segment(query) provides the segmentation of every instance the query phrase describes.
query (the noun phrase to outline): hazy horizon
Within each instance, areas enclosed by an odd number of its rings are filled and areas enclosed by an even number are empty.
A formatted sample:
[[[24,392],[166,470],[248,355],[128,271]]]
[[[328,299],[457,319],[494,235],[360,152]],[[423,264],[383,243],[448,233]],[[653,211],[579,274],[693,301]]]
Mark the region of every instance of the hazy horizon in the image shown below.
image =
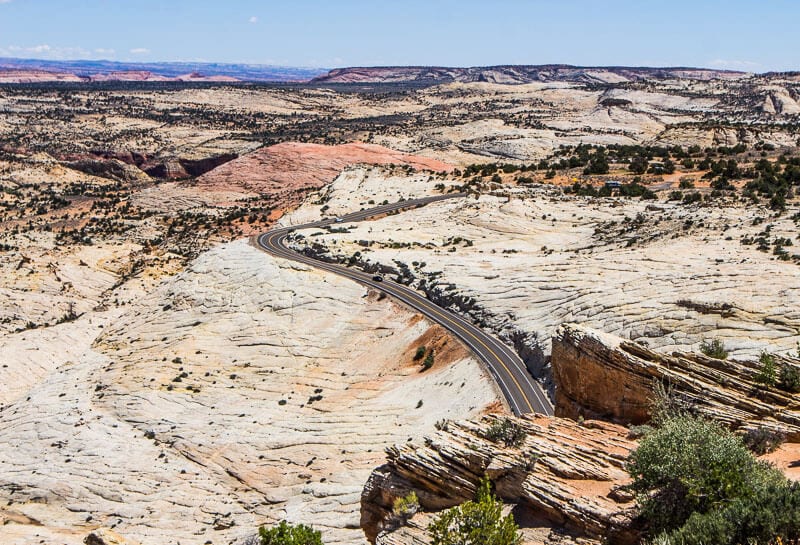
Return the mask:
[[[728,68],[718,68],[707,66],[670,65],[649,65],[611,64],[581,65],[557,62],[547,63],[516,64],[502,63],[487,65],[465,65],[461,66],[451,65],[417,64],[391,65],[351,65],[335,67],[315,66],[286,65],[229,61],[196,61],[174,60],[128,61],[112,59],[96,59],[86,58],[64,59],[48,59],[25,57],[0,56],[0,61],[21,61],[33,63],[67,64],[74,63],[103,63],[136,66],[174,65],[201,66],[205,65],[232,66],[246,66],[272,68],[302,69],[310,71],[316,70],[322,72],[339,69],[360,68],[426,68],[463,69],[497,67],[550,66],[560,66],[576,68],[609,68],[632,69],[693,69],[717,71],[762,73],[762,71]],[[799,67],[795,70],[763,71],[764,72],[793,72],[800,71]]]

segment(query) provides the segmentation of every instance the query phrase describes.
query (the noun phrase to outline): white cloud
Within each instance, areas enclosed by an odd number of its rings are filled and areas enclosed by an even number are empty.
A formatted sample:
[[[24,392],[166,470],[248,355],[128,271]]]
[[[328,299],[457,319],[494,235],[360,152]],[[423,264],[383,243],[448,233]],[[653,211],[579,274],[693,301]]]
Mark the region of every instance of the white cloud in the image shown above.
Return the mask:
[[[11,2],[13,0],[0,0],[0,4],[6,4]]]
[[[94,49],[93,53],[99,56],[105,56],[112,57],[114,56],[116,52],[114,49],[108,48],[98,48]]]
[[[146,48],[132,48],[134,49],[130,49],[130,53],[136,55],[150,54],[150,50]]]
[[[724,69],[750,71],[754,70],[762,66],[762,65],[756,62],[745,60],[734,60],[716,59],[709,62],[709,65],[716,68]]]
[[[251,16],[248,20],[249,23],[254,24],[258,23],[258,19],[259,20],[257,16]]]
[[[23,58],[31,58],[53,60],[82,59],[91,59],[96,57],[98,54],[81,47],[68,47],[52,46],[48,44],[40,44],[31,46],[9,45],[5,47],[0,47],[0,56]]]

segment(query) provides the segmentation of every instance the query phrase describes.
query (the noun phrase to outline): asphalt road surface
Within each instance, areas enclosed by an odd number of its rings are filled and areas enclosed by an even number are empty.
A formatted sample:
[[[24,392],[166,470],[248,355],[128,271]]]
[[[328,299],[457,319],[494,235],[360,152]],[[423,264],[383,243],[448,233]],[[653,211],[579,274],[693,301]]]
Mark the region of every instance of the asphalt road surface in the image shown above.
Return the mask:
[[[355,212],[335,218],[329,218],[306,224],[274,229],[257,237],[258,244],[263,250],[274,256],[302,263],[343,276],[391,296],[447,329],[463,342],[485,363],[514,414],[535,413],[553,415],[553,407],[541,387],[531,376],[519,356],[502,342],[487,334],[463,318],[434,304],[415,290],[385,278],[380,281],[372,279],[375,275],[366,273],[354,268],[323,262],[291,250],[285,244],[287,236],[293,231],[361,221],[388,213],[422,206],[435,201],[466,197],[464,193],[457,193],[402,201]]]

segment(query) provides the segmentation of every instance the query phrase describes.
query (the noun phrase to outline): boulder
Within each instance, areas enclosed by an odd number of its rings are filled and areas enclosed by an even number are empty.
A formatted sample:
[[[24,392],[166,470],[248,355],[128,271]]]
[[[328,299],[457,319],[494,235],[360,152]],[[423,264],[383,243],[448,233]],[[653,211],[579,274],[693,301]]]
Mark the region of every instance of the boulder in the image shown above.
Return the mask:
[[[84,545],[140,545],[138,542],[128,539],[107,528],[99,528],[88,535],[84,540]]]

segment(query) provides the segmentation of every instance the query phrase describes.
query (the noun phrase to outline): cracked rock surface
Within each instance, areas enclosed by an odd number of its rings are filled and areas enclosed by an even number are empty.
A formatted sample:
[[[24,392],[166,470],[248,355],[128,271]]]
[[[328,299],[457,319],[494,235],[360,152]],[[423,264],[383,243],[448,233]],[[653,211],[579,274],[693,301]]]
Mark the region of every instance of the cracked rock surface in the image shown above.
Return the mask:
[[[3,543],[18,544],[37,542],[79,544],[92,531],[103,527],[140,543],[231,543],[252,534],[258,525],[284,519],[312,524],[323,531],[326,543],[364,543],[359,523],[360,490],[388,444],[409,441],[428,431],[442,417],[461,418],[477,414],[497,400],[494,387],[475,360],[442,330],[353,282],[272,258],[239,240],[207,252],[184,270],[103,323],[92,340],[64,337],[65,357],[22,395],[16,395],[0,411],[0,428],[4,438],[0,460],[0,493]],[[423,373],[412,357],[422,343],[436,351],[435,367]]]

